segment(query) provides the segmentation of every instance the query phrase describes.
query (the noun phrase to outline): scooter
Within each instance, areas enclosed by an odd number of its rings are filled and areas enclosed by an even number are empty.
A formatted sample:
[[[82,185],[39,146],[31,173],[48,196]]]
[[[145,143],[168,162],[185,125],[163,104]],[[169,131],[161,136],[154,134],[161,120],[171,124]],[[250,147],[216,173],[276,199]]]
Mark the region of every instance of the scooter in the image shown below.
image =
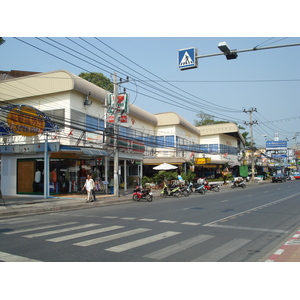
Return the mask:
[[[183,196],[188,197],[190,194],[188,190],[188,187],[186,186],[182,186],[181,188],[180,186],[180,191],[181,191]]]
[[[153,201],[153,195],[151,191],[151,189],[141,190],[141,188],[140,187],[136,187],[132,196],[132,199],[135,201],[140,201],[141,199],[145,199],[149,202]]]
[[[170,193],[168,190],[168,186],[164,183],[164,186],[160,194],[161,197],[166,198],[168,196],[175,196],[179,198],[182,196],[182,193],[178,185],[177,187],[175,186],[171,187]]]
[[[212,191],[219,192],[220,188],[221,187],[217,184],[209,184],[207,181],[204,185],[206,190],[210,190]]]
[[[193,187],[193,183],[190,182],[188,186],[187,185],[187,190],[189,194],[193,193],[194,192]]]
[[[202,195],[206,193],[207,189],[205,188],[204,184],[202,184],[200,185],[195,187],[195,191],[193,192],[197,193],[195,192],[202,194]]]
[[[232,183],[231,188],[233,188],[233,189],[237,187],[246,188],[246,184],[245,184],[244,180],[240,181],[236,181],[232,180]]]

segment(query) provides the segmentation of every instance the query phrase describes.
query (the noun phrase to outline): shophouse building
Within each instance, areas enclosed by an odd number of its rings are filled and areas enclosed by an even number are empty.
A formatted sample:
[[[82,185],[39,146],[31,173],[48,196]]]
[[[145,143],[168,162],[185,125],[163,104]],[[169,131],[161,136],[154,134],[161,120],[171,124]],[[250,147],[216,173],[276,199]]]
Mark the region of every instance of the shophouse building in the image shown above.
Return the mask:
[[[81,190],[87,173],[93,174],[94,179],[106,188],[113,180],[114,153],[118,150],[120,183],[126,188],[134,185],[157,164],[164,162],[175,164],[185,171],[192,166],[198,171],[209,170],[211,176],[223,169],[227,163],[238,163],[238,156],[244,145],[244,141],[235,124],[231,123],[226,124],[196,127],[177,114],[172,112],[155,114],[149,113],[130,103],[127,116],[119,116],[115,125],[109,122],[109,109],[107,101],[107,91],[65,70],[52,71],[54,72],[25,74],[21,77],[0,80],[1,114],[0,146],[1,162],[1,189],[3,195],[30,194],[45,193],[45,188],[52,194],[75,193]]]

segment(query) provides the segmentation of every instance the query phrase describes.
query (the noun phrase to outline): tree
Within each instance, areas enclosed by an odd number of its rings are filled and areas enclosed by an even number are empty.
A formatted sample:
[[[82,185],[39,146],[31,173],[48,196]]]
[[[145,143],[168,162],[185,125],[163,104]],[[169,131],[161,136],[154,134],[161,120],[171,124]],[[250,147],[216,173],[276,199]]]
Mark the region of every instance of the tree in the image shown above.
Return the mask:
[[[94,72],[88,73],[83,72],[79,74],[79,78],[80,77],[102,88],[110,92],[113,92],[113,84],[110,80],[110,79],[106,77],[101,73]]]
[[[197,126],[211,125],[216,124],[229,123],[229,121],[217,121],[215,120],[213,115],[209,115],[201,111],[197,114],[195,115],[199,118],[201,119],[199,120],[194,120],[194,125]],[[244,137],[245,141],[245,146],[249,146],[250,144],[251,143],[247,140],[249,136],[249,133],[247,132],[243,132],[242,135]],[[238,125],[239,130],[245,130],[245,128],[239,125],[239,127]]]
[[[4,44],[5,42],[5,41],[1,36],[0,38],[0,45]]]
[[[213,115],[210,115],[205,113],[201,111],[197,114],[196,113],[196,117],[200,118],[200,120],[194,120],[194,125],[197,126],[211,125],[216,124],[227,123],[229,122],[223,121],[217,121],[215,120]]]

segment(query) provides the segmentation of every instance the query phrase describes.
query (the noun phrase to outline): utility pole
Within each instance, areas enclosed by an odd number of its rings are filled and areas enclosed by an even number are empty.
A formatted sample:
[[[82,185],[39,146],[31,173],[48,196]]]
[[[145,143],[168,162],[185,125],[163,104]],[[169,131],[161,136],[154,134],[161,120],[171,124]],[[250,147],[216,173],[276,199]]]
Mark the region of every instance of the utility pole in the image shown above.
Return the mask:
[[[253,138],[253,130],[252,128],[253,124],[257,124],[257,121],[252,122],[252,114],[253,112],[257,112],[256,108],[250,108],[250,109],[246,111],[244,108],[244,111],[245,113],[249,113],[250,115],[250,121],[249,123],[245,122],[245,125],[250,125],[250,129],[251,145],[251,180],[254,181],[255,174],[254,173],[254,155]]]
[[[114,194],[115,196],[119,196],[119,161],[118,140],[118,134],[119,134],[117,129],[118,115],[118,85],[129,81],[129,79],[127,76],[127,80],[123,81],[120,78],[120,82],[117,82],[117,75],[118,74],[114,73],[114,91],[113,95],[114,99],[114,110],[113,108],[114,114],[114,124],[113,128],[114,144]]]

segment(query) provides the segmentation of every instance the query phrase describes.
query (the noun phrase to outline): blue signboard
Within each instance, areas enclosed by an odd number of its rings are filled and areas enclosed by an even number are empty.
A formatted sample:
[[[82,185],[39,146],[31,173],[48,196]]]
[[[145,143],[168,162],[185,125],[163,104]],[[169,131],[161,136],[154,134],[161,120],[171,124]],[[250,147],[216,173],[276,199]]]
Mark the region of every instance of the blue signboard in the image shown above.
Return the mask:
[[[267,141],[266,144],[266,148],[269,149],[273,149],[278,148],[282,149],[283,148],[287,148],[287,141]]]
[[[178,68],[181,70],[195,68],[197,68],[197,60],[196,55],[197,57],[197,52],[196,48],[192,47],[194,48],[189,48],[178,50]]]

